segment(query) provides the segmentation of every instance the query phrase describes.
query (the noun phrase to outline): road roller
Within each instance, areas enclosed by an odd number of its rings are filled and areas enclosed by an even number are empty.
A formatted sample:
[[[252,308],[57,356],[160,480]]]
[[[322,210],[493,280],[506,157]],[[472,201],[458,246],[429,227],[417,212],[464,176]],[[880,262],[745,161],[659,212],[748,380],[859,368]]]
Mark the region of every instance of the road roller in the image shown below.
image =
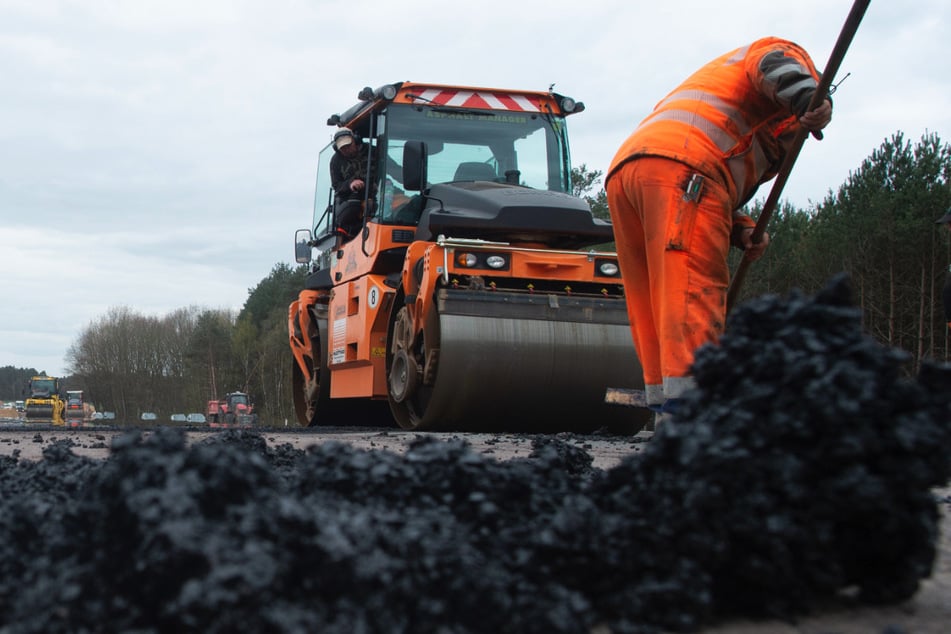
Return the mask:
[[[64,414],[66,407],[66,403],[61,391],[59,378],[41,375],[30,378],[25,391],[27,395],[25,401],[25,423],[49,423],[60,426],[65,424]]]
[[[313,225],[295,232],[295,259],[307,268],[305,286],[290,306],[288,317],[295,413],[300,425],[392,425],[422,431],[637,433],[650,418],[649,410],[605,404],[606,388],[643,389],[641,372],[632,342],[610,221],[594,218],[587,200],[573,193],[566,118],[585,109],[582,103],[551,91],[512,90],[401,82],[360,90],[357,104],[327,119],[332,131],[318,156]],[[340,168],[344,145],[350,145],[347,166]]]

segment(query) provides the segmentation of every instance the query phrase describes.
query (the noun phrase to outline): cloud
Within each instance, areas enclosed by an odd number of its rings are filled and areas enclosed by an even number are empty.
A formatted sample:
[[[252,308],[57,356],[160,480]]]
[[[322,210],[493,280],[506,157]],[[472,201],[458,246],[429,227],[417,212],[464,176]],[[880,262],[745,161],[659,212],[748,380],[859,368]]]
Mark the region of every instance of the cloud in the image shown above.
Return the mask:
[[[241,272],[244,257],[240,245],[250,238],[247,233],[223,240],[220,232],[199,236],[184,229],[153,235],[146,232],[90,234],[57,229],[9,228],[3,231],[3,247],[0,253],[0,272],[4,280],[4,300],[0,305],[0,364],[44,369],[53,374],[63,374],[65,352],[90,324],[104,316],[110,306],[124,305],[143,315],[163,316],[188,305],[237,310],[244,304],[249,289],[267,274],[267,270],[258,278],[245,277]]]

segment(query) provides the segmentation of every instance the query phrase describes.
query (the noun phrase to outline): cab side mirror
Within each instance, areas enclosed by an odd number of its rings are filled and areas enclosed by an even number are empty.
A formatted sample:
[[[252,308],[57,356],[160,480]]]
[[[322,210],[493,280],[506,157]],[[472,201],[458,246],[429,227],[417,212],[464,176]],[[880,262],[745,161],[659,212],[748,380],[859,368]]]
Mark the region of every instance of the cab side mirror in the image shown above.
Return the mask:
[[[309,229],[300,229],[295,232],[295,259],[297,263],[306,264],[312,261],[312,235]]]
[[[427,161],[428,159],[426,143],[419,141],[408,141],[404,144],[403,151],[403,183],[405,191],[421,191],[426,187],[427,177]]]

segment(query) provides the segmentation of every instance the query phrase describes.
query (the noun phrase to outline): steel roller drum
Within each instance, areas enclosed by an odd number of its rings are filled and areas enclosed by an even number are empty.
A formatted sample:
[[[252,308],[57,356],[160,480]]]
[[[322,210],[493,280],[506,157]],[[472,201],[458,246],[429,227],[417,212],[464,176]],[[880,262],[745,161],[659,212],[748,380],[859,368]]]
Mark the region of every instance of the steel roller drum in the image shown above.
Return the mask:
[[[630,329],[623,314],[605,319],[601,308],[594,322],[592,306],[579,305],[576,299],[573,306],[562,306],[553,312],[545,306],[525,309],[509,304],[486,307],[456,302],[442,302],[440,317],[439,367],[418,429],[462,429],[469,431],[587,432],[605,428],[621,433],[634,433],[643,427],[649,413],[644,410],[609,405],[604,402],[606,387],[642,388],[641,372],[631,339]],[[549,318],[526,318],[517,314],[535,314],[548,312]],[[586,317],[592,321],[569,320],[565,317]]]
[[[52,419],[54,413],[54,409],[52,405],[31,405],[26,408],[25,415],[27,419]]]

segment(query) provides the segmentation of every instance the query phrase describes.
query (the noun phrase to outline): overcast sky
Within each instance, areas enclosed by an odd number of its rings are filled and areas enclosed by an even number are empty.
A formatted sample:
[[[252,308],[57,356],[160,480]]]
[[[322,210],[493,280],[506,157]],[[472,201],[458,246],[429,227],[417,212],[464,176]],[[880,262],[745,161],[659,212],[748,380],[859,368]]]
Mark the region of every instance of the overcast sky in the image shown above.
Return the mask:
[[[592,0],[582,3],[512,0],[386,2],[295,0],[0,0],[0,366],[32,367],[56,376],[67,372],[66,353],[85,328],[119,305],[156,317],[187,306],[240,309],[251,290],[280,262],[293,263],[293,231],[310,225],[317,152],[332,136],[326,118],[354,104],[359,88],[406,80],[492,87],[554,90],[586,103],[586,112],[569,118],[573,165],[604,172],[620,143],[661,98],[694,69],[721,53],[768,34],[799,42],[823,69],[851,6],[850,0],[801,0],[790,4],[752,0],[690,1]],[[784,198],[802,208],[822,200],[887,139],[900,130],[913,143],[929,132],[951,142],[951,4],[946,0],[917,0],[903,3],[874,0],[837,75],[851,74],[835,96],[835,115],[823,142],[808,140],[784,190]]]

